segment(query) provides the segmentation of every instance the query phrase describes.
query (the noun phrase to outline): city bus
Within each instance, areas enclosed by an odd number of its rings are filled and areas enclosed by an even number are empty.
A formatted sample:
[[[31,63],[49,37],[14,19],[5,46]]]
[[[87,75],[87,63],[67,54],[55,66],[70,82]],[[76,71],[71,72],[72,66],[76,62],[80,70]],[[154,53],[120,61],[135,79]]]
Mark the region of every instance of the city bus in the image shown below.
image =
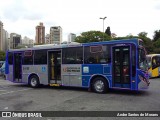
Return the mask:
[[[147,54],[147,59],[149,71],[149,77],[152,77],[150,78],[155,77],[159,77],[160,75],[160,54],[149,54],[148,56]]]
[[[18,83],[24,83],[28,84],[32,87],[35,88],[42,84],[52,86],[59,86],[78,87],[87,88],[91,91],[98,93],[104,93],[109,91],[109,89],[124,89],[138,91],[136,90],[144,89],[148,88],[149,84],[148,70],[147,66],[146,57],[146,52],[142,40],[134,38],[135,39],[117,40],[106,41],[87,43],[75,43],[55,45],[44,45],[36,46],[32,48],[19,49],[15,50],[8,50],[6,57],[6,79],[13,82]]]

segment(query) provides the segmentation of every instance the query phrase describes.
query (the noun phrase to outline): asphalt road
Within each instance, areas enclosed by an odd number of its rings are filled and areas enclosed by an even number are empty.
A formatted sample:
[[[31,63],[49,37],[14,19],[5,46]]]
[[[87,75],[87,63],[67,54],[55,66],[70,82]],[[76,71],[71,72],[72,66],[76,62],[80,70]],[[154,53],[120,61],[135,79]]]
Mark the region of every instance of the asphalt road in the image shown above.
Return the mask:
[[[44,86],[40,88],[36,89],[31,88],[27,85],[11,83],[12,82],[7,81],[2,78],[0,78],[0,111],[160,111],[160,78],[155,78],[150,80],[150,85],[149,89],[136,92],[129,91],[111,90],[109,93],[105,94],[99,94],[91,92],[90,93],[87,89],[75,88],[71,88],[61,87],[59,88]],[[41,118],[43,120],[55,120],[64,119],[68,120],[69,119],[73,120],[76,119],[80,119],[84,120],[85,119],[89,120],[98,119],[98,120],[105,119],[107,118],[102,117],[96,117],[92,118],[88,117],[87,118],[81,117],[77,118],[73,117],[66,117],[68,118],[62,117],[59,117],[55,118]],[[127,120],[132,118],[133,119],[137,120],[142,119],[155,120],[159,120],[160,118],[160,117],[141,117],[143,118],[135,117],[129,117],[131,118],[125,117],[112,117],[109,119],[120,120]],[[18,120],[22,119],[27,120],[31,120],[34,118],[13,118],[13,120]],[[10,118],[5,118],[5,120],[10,120]],[[39,120],[40,118],[35,118],[33,119]],[[2,119],[1,117],[0,120]]]

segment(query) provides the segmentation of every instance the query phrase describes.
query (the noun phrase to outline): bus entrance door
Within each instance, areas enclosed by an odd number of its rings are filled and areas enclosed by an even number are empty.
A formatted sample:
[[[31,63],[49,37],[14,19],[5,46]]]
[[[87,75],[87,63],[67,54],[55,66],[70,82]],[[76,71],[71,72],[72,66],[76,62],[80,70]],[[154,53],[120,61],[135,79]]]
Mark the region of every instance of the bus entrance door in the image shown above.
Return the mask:
[[[48,69],[49,81],[50,85],[55,86],[59,85],[61,82],[61,51],[49,51],[48,54]]]
[[[21,82],[22,80],[22,53],[14,53],[14,55],[13,60],[14,58],[13,63],[14,63],[13,66],[13,81],[16,82]]]
[[[131,64],[130,60],[131,62],[130,57],[130,46],[115,46],[117,47],[113,47],[112,50],[113,55],[112,53],[113,60],[112,58],[113,67],[112,69],[113,75],[112,73],[113,79],[112,87],[124,88],[128,88],[126,89],[130,88],[130,74],[131,76],[130,72],[131,74],[130,69],[131,65],[129,64]]]

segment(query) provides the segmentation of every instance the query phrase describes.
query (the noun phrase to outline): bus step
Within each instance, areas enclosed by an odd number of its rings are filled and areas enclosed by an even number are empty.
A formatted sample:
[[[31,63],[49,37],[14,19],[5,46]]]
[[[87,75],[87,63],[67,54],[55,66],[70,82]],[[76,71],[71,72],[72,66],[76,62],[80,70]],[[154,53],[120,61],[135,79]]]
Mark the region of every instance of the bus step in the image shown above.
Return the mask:
[[[52,84],[54,83],[50,84],[50,86],[60,86],[60,84]]]

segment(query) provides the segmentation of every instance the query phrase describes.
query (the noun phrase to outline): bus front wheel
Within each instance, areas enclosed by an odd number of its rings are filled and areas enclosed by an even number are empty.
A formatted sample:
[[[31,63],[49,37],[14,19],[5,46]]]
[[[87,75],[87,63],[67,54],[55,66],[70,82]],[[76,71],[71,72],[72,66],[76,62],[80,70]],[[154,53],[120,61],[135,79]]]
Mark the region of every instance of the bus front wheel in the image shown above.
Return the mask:
[[[29,83],[31,87],[36,88],[39,86],[39,79],[36,75],[32,75],[30,78]]]
[[[104,78],[100,77],[97,77],[93,79],[92,86],[92,90],[97,93],[106,93],[109,89],[108,83]]]

